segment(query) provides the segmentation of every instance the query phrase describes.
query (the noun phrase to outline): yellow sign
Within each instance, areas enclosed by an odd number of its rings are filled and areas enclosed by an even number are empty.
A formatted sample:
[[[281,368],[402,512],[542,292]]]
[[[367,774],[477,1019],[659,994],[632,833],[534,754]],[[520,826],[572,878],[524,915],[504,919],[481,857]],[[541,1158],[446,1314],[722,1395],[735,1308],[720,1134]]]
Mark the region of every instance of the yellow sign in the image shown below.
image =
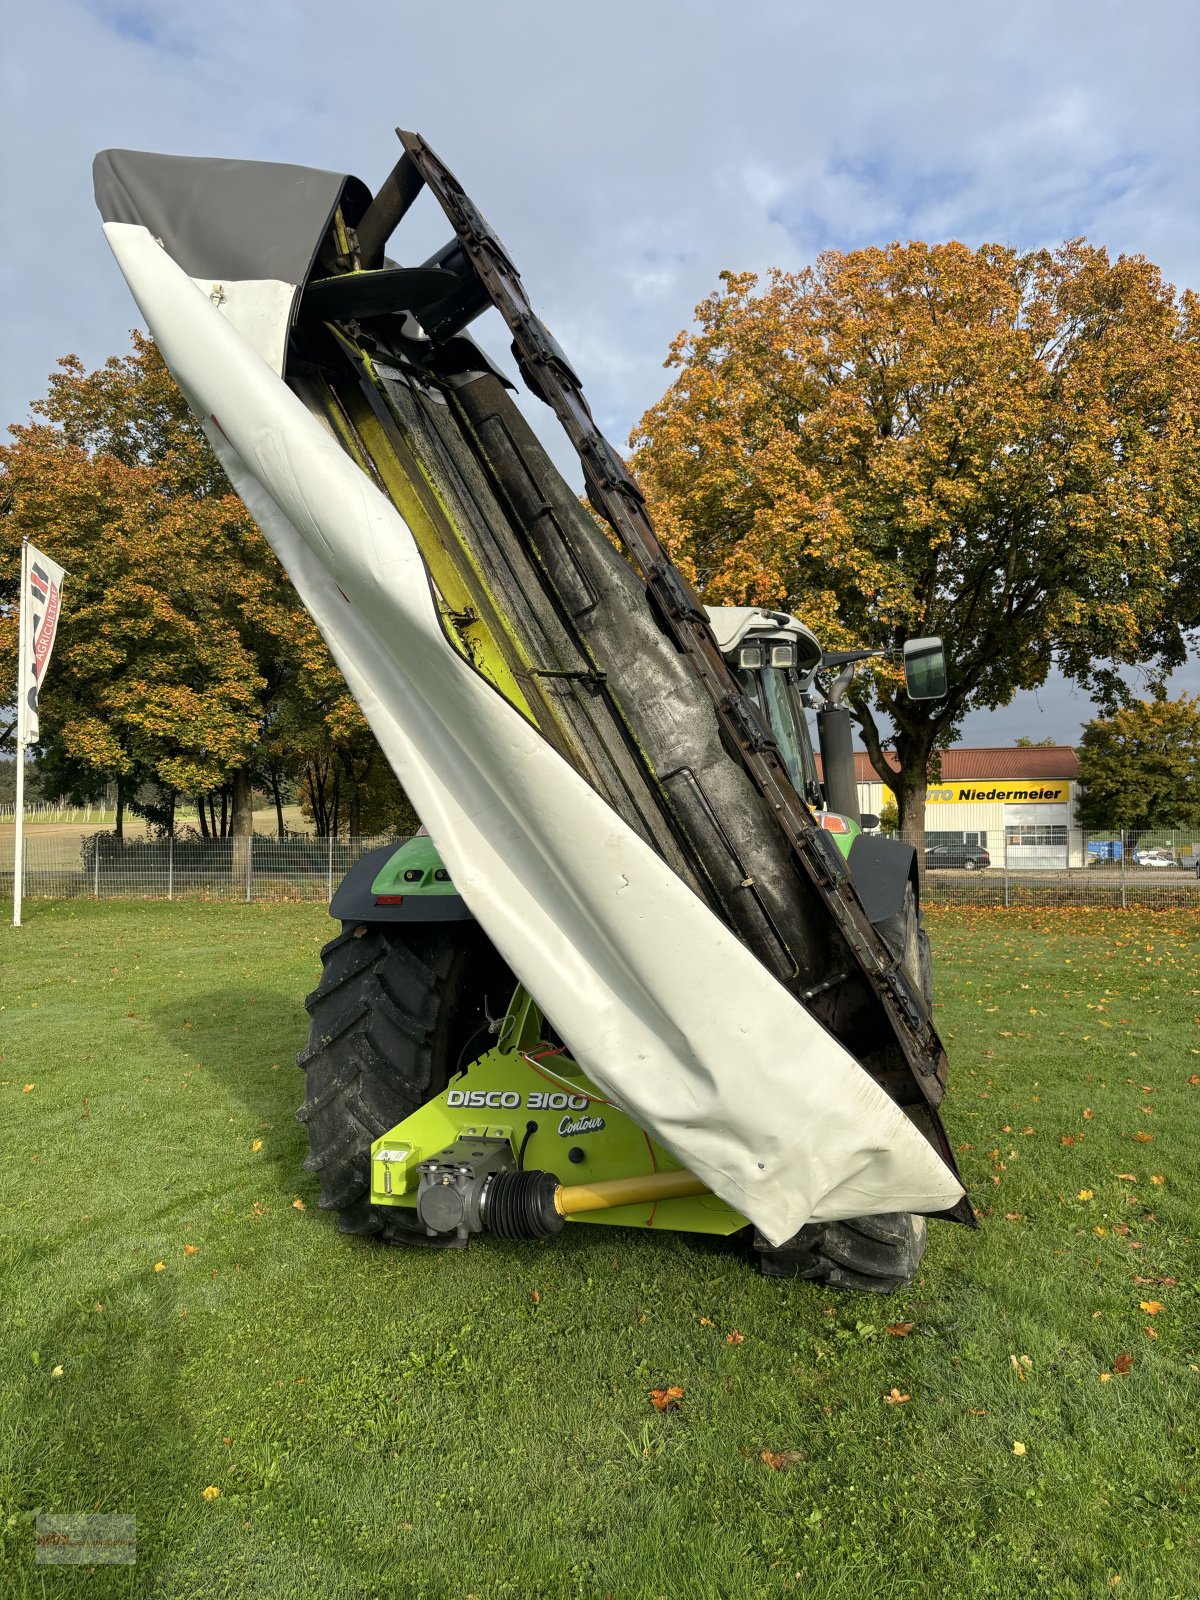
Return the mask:
[[[927,804],[1031,803],[1065,803],[1069,796],[1069,780],[967,780],[929,785],[926,795]],[[894,795],[886,786],[883,790],[883,803],[894,803]]]

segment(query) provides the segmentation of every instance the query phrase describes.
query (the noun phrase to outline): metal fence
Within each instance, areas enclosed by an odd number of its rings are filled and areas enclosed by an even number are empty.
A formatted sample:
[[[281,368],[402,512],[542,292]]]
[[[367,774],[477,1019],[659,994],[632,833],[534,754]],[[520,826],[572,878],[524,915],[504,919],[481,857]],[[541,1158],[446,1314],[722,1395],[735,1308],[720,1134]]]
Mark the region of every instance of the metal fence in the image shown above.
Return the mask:
[[[109,833],[41,831],[35,825],[25,830],[25,898],[194,898],[233,901],[298,900],[327,903],[342,877],[365,852],[379,845],[401,842],[402,836],[338,839],[299,835],[242,839],[115,840]],[[1114,831],[1086,834],[1071,829],[1068,840],[1014,842],[989,835],[950,836],[929,833],[916,847],[923,866],[923,897],[926,905],[1043,907],[1058,905],[1200,907],[1200,831],[1164,830],[1134,835]],[[0,895],[12,896],[13,834],[8,826],[0,834]]]
[[[1020,825],[973,832],[937,831],[927,828],[924,835],[911,840],[922,864],[924,901],[931,905],[1044,907],[1059,905],[1166,908],[1176,906],[1200,907],[1200,829],[1155,829],[1135,833],[1119,830],[1087,831],[1065,826]]]
[[[368,851],[380,845],[403,843],[403,836],[389,835],[366,838],[325,838],[297,835],[281,839],[263,836],[235,839],[115,839],[110,835],[40,835],[36,829],[25,830],[24,898],[184,898],[233,901],[306,901],[327,903],[344,874]],[[13,835],[8,829],[0,842],[0,893],[11,897],[13,885]]]
[[[88,825],[98,828],[115,819],[115,807],[107,802],[98,801],[75,805],[60,799],[52,801],[27,801],[23,809],[27,823],[36,822],[49,822]],[[13,820],[15,816],[15,806],[13,802],[0,802],[0,823]]]

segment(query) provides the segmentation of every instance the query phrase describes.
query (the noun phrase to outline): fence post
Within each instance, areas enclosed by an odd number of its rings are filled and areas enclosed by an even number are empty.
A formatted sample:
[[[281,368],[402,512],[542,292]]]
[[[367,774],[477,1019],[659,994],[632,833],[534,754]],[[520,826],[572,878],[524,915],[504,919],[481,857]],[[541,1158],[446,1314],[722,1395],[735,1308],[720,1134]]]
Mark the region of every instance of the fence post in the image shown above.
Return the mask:
[[[327,901],[332,902],[333,856],[333,838],[331,834],[327,840],[328,848],[327,889]]]
[[[1126,835],[1125,830],[1121,829],[1121,871],[1120,875],[1121,895],[1121,903],[1122,909],[1127,909],[1126,884]]]
[[[168,899],[173,900],[173,835],[168,835]]]
[[[246,856],[246,892],[245,897],[247,904],[252,900],[252,858],[253,834],[247,839]]]
[[[99,837],[95,837],[94,842],[94,898],[99,898],[100,842]]]

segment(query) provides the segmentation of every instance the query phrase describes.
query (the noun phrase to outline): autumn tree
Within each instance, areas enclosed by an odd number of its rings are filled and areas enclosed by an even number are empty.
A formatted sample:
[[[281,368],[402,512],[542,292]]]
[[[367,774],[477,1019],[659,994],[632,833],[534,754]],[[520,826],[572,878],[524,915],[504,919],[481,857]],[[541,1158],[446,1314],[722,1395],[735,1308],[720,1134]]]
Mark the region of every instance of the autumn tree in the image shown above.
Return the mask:
[[[1177,700],[1139,700],[1085,726],[1079,750],[1081,792],[1077,805],[1078,824],[1089,829],[1120,829],[1135,834],[1157,827],[1200,826],[1200,697],[1184,695]]]
[[[870,646],[896,652],[910,636],[943,635],[950,655],[949,694],[939,702],[907,700],[895,659],[860,676],[850,697],[872,765],[897,796],[902,827],[923,830],[925,779],[969,709],[996,707],[1045,681],[1051,664],[1111,702],[1124,692],[1111,663],[1152,660],[1161,672],[1183,658],[1185,629],[1200,620],[1197,582],[1200,379],[1196,296],[1177,296],[1151,263],[1073,241],[1054,251],[914,243],[825,255],[798,274],[722,274],[721,288],[697,307],[697,326],[674,340],[666,364],[677,376],[633,434],[634,464],[666,543],[711,603],[763,605],[799,613],[830,647]]]
[[[114,779],[118,786],[118,819],[127,803],[170,830],[177,796],[195,797],[202,832],[247,836],[253,831],[252,784],[274,788],[281,825],[280,785],[300,776],[311,744],[323,741],[336,753],[376,746],[326,648],[280,565],[229,484],[152,342],[135,332],[132,352],[89,374],[74,356],[64,359],[30,425],[11,428],[12,442],[0,449],[0,501],[9,508],[0,521],[5,613],[0,622],[0,668],[11,676],[15,657],[15,598],[20,540],[25,535],[69,570],[54,664],[40,699],[44,768],[67,792],[87,796]]]

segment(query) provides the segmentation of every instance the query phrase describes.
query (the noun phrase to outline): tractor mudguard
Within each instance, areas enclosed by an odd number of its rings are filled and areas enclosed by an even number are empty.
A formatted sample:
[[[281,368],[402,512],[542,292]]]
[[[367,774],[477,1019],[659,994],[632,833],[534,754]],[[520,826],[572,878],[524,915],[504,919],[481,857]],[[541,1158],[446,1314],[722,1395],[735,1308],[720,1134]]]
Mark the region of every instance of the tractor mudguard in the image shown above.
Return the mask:
[[[451,882],[431,838],[419,834],[400,846],[384,845],[365,854],[345,876],[334,895],[328,912],[339,922],[398,923],[433,923],[473,921],[473,915]]]
[[[877,926],[900,911],[903,905],[906,886],[911,880],[916,891],[918,884],[915,849],[899,840],[871,836],[859,833],[851,845],[848,861],[852,881],[870,921]]]

